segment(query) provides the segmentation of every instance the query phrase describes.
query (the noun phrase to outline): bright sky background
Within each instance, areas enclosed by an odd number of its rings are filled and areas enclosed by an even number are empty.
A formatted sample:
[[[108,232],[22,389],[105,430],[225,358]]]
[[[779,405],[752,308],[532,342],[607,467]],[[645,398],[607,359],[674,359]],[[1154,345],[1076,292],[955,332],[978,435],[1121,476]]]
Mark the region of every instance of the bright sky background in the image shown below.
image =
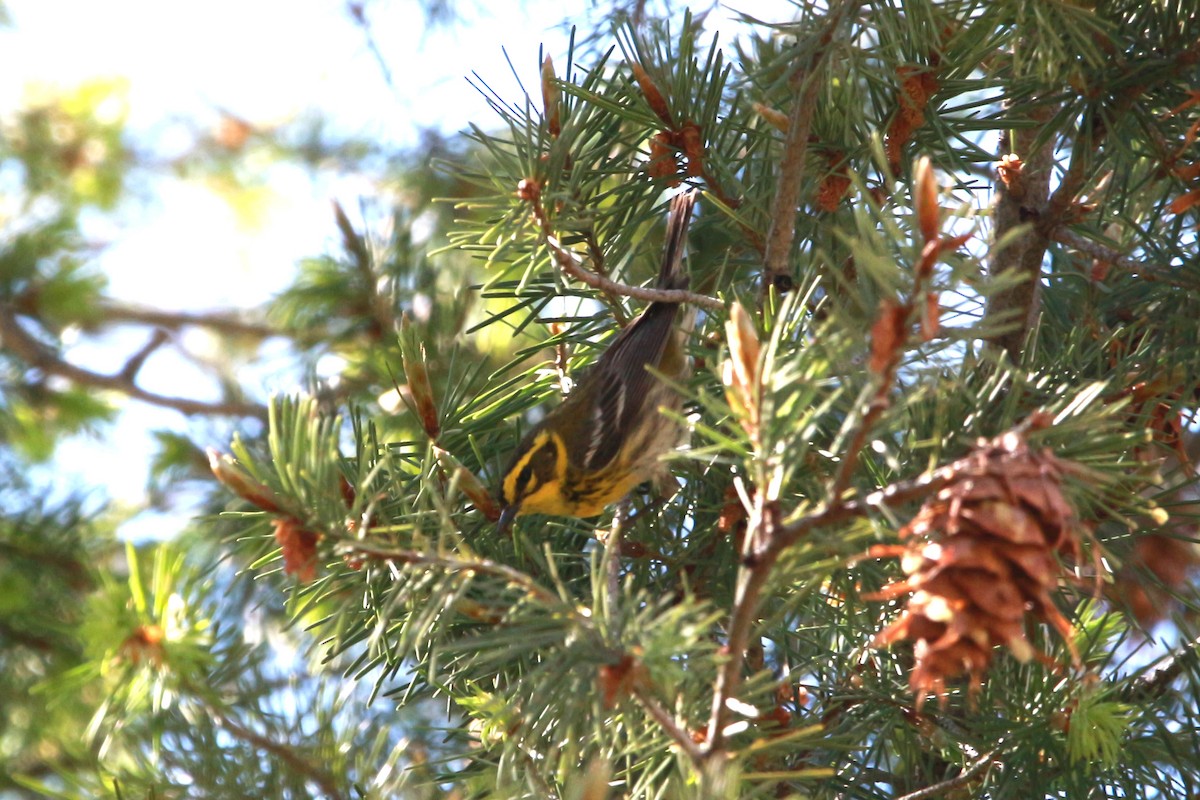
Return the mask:
[[[455,5],[462,21],[428,31],[418,3],[407,0],[366,3],[372,31],[393,75],[395,90],[388,86],[360,28],[349,19],[343,1],[213,0],[200,5],[158,0],[5,0],[13,25],[0,31],[0,114],[17,106],[33,83],[70,87],[97,77],[128,79],[133,140],[160,154],[178,153],[191,139],[181,120],[215,121],[219,109],[261,125],[287,121],[315,108],[329,115],[342,131],[401,145],[412,144],[423,126],[453,133],[473,121],[487,127],[496,117],[465,77],[476,71],[506,97],[521,98],[501,47],[510,53],[527,86],[536,88],[538,45],[557,58],[566,51],[567,35],[559,23],[566,16],[582,19],[588,0],[532,0],[496,3],[462,0]],[[173,309],[202,310],[257,306],[286,284],[298,259],[337,248],[329,201],[336,196],[348,210],[374,188],[347,180],[314,179],[298,169],[277,169],[266,214],[252,225],[239,218],[223,199],[200,185],[163,177],[138,201],[127,203],[113,215],[86,219],[85,234],[103,246],[98,262],[108,276],[110,294],[123,301]],[[55,468],[60,477],[100,486],[118,502],[140,505],[146,487],[151,428],[181,428],[187,424],[177,413],[132,402],[101,439],[78,438],[62,448]],[[143,332],[110,336],[108,351],[78,350],[72,358],[97,369],[115,370],[144,342]],[[162,537],[181,527],[182,519],[146,513],[124,527],[126,535]],[[151,371],[152,359],[145,372],[147,388],[177,394],[192,394],[170,370]],[[735,7],[769,19],[787,18],[787,4],[778,0],[746,0]],[[290,390],[292,385],[267,385],[264,390]]]

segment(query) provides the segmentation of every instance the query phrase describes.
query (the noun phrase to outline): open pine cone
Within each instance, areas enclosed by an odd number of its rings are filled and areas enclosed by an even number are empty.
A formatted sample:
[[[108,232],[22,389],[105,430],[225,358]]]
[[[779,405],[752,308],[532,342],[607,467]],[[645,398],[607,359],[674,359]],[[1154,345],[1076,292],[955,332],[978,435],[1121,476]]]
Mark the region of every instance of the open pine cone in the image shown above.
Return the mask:
[[[907,578],[884,587],[870,599],[889,599],[912,593],[901,616],[876,636],[873,644],[881,647],[903,639],[914,640],[916,662],[909,682],[920,703],[929,694],[944,698],[946,681],[964,673],[971,675],[971,693],[977,692],[997,645],[1004,645],[1022,662],[1038,654],[1024,635],[1029,619],[1049,623],[1070,643],[1071,626],[1054,605],[1051,593],[1065,573],[1058,556],[1078,559],[1083,530],[1062,491],[1064,463],[1048,451],[1032,452],[1022,435],[1014,432],[981,444],[946,486],[931,497],[899,534],[906,544],[871,549],[874,556],[900,556]]]

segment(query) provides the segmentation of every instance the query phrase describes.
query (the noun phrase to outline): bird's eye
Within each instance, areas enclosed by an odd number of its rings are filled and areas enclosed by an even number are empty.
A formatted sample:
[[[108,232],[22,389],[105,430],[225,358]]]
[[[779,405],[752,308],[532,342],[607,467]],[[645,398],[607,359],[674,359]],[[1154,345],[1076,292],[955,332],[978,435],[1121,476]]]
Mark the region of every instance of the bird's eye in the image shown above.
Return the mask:
[[[517,483],[518,490],[522,491],[527,488],[532,478],[532,468],[530,464],[526,464],[518,474]]]

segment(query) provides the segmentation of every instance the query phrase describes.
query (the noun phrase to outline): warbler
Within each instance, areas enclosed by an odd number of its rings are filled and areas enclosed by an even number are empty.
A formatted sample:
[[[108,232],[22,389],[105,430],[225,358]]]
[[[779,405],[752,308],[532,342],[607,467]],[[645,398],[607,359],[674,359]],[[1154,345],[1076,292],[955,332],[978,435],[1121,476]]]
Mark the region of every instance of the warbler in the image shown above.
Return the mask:
[[[679,443],[683,429],[661,411],[679,409],[683,398],[662,379],[680,380],[690,368],[682,342],[687,333],[676,324],[680,303],[654,301],[620,333],[560,405],[554,409],[524,437],[503,475],[499,492],[502,511],[497,529],[503,532],[518,514],[533,513],[584,518],[599,514],[609,505],[622,499],[639,484],[663,472],[659,457]],[[689,192],[675,196],[670,207],[664,252],[657,287],[663,289],[684,289],[689,284],[681,263],[696,194]]]

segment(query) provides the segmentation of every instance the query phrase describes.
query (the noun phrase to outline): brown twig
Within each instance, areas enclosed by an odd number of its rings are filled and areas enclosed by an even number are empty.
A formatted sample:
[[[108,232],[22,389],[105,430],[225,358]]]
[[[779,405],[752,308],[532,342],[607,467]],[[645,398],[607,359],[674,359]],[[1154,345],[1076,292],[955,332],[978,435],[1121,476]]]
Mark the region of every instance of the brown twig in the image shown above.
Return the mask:
[[[215,703],[208,702],[197,694],[197,698],[207,715],[211,717],[218,726],[239,740],[270,754],[284,763],[288,768],[310,780],[320,788],[324,796],[333,800],[340,800],[347,797],[340,789],[336,780],[317,765],[297,752],[293,746],[276,741],[245,726],[235,720]]]
[[[466,574],[483,574],[504,579],[508,583],[521,589],[540,603],[557,608],[563,607],[573,621],[587,620],[564,602],[558,594],[540,585],[528,574],[490,559],[466,559],[428,554],[413,550],[383,547],[366,541],[353,540],[340,543],[339,548],[346,552],[374,559],[416,566],[434,567],[448,571]],[[587,627],[592,627],[589,620]]]
[[[535,219],[547,244],[563,272],[588,286],[604,292],[650,302],[687,303],[717,311],[725,309],[724,303],[716,298],[684,290],[653,289],[622,284],[587,269],[575,254],[563,247],[555,235],[539,198],[534,192],[528,199]]]
[[[938,783],[896,798],[896,800],[924,800],[944,794],[967,784],[988,767],[993,761],[998,751],[998,748],[989,751],[964,768],[958,775]]]
[[[364,3],[354,0],[350,0],[346,5],[347,12],[351,18],[362,30],[366,44],[376,62],[385,83],[393,92],[397,91],[389,65],[374,35],[372,25],[366,16]]]
[[[607,536],[603,541],[605,549],[604,556],[607,562],[606,567],[608,615],[614,619],[619,611],[617,602],[620,595],[621,554],[624,530],[628,509],[628,501],[622,501],[618,505],[613,517],[612,524]]]
[[[603,278],[607,278],[608,274],[603,252],[600,246],[594,228],[589,228],[584,238],[589,257],[592,263],[594,273]],[[623,307],[617,299],[617,295],[610,292],[604,292],[617,325],[623,328],[629,321],[629,317]]]
[[[857,0],[851,0],[832,7],[826,19],[824,28],[808,56],[808,63],[798,66],[789,83],[795,95],[790,110],[776,190],[771,209],[771,223],[765,247],[762,289],[764,294],[773,286],[786,290],[790,285],[789,259],[795,235],[795,226],[817,93],[821,86],[821,72],[836,32],[845,17],[858,6]]]
[[[179,330],[186,327],[201,327],[211,329],[223,334],[267,339],[284,333],[266,324],[243,319],[234,314],[217,312],[201,312],[165,311],[124,304],[108,299],[100,301],[95,319],[83,322],[87,327],[93,328],[111,324],[133,323],[171,330]]]
[[[142,388],[131,377],[124,374],[128,366],[117,374],[109,375],[88,370],[70,363],[58,356],[24,329],[17,319],[14,311],[6,305],[0,305],[0,338],[4,348],[34,368],[83,386],[116,392],[147,403],[176,410],[185,415],[230,416],[266,418],[266,409],[262,405],[237,401],[207,402],[155,393]]]
[[[1004,157],[1013,152],[1020,156],[1019,162],[1009,159],[1000,163],[1011,166],[1006,174],[1004,165],[998,168],[999,180],[995,181],[995,201],[993,205],[994,232],[993,243],[998,242],[1012,231],[1046,213],[1057,136],[1047,134],[1046,128],[1055,117],[1057,106],[1045,103],[1031,109],[1030,115],[1036,124],[1029,131],[1021,131],[1019,140],[1016,133],[1002,133],[1000,148]],[[999,319],[1005,329],[993,339],[993,344],[1005,351],[1013,362],[1018,362],[1028,334],[1035,324],[1040,306],[1040,276],[1047,240],[1036,225],[1028,225],[1026,231],[1000,250],[991,249],[989,271],[993,277],[1015,277],[1013,285],[991,296],[987,305],[985,323]],[[1040,138],[1043,142],[1037,150],[1025,150]]]
[[[635,682],[631,692],[634,697],[652,719],[656,721],[663,730],[688,757],[696,765],[702,764],[704,754],[688,732],[680,726],[676,720],[668,713],[648,691],[645,686]]]
[[[1122,701],[1128,703],[1139,703],[1161,696],[1182,673],[1189,663],[1193,665],[1197,662],[1197,654],[1200,649],[1200,637],[1197,637],[1159,663],[1156,668],[1143,674],[1138,680],[1126,687],[1121,696]]]
[[[1062,226],[1052,233],[1052,240],[1073,248],[1093,258],[1116,266],[1149,281],[1160,281],[1181,286],[1182,282],[1177,281],[1152,265],[1125,255],[1114,249]]]
[[[161,329],[155,329],[146,344],[128,359],[119,374],[122,379],[133,382],[148,358],[170,339],[168,333]]]
[[[813,530],[829,525],[864,516],[873,510],[893,507],[925,497],[941,489],[972,463],[971,459],[962,459],[940,467],[913,480],[897,482],[867,495],[860,500],[845,501],[821,506],[810,513],[782,526],[777,535],[762,551],[755,555],[760,559],[769,559],[773,562],[779,555]]]

